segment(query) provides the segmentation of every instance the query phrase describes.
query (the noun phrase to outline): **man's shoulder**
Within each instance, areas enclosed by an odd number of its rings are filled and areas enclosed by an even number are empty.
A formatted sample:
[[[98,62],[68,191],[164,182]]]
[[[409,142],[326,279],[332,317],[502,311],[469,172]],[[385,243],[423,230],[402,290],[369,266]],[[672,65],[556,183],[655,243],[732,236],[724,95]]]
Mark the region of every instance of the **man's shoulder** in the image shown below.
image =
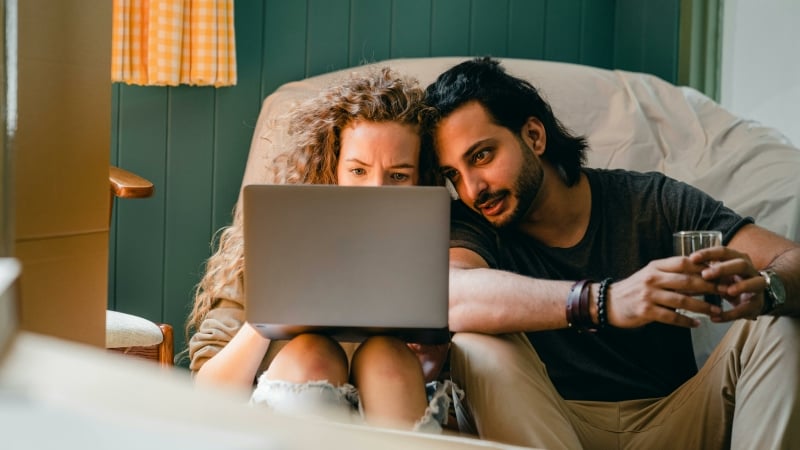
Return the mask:
[[[623,180],[630,180],[633,182],[658,182],[666,180],[673,181],[677,181],[658,171],[652,171],[642,172],[625,169],[613,168],[615,169],[591,168],[583,168],[584,172],[591,178],[606,180],[606,179]]]
[[[645,195],[648,193],[652,194],[665,191],[671,191],[677,188],[687,185],[660,172],[654,171],[644,172],[640,172],[624,169],[603,169],[585,168],[584,171],[588,178],[593,191],[599,189],[605,192],[613,192],[628,193],[634,195]]]

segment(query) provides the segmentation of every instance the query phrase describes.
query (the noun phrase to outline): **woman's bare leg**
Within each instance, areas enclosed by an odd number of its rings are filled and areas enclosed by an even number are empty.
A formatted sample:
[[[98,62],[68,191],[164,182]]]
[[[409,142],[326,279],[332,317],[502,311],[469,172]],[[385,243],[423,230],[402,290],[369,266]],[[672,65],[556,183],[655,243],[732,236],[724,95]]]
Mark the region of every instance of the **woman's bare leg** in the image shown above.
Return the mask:
[[[271,362],[270,367],[258,378],[258,384],[251,397],[251,403],[264,405],[279,413],[294,415],[324,417],[334,421],[349,422],[354,418],[353,404],[356,396],[354,388],[347,383],[348,375],[346,354],[338,343],[324,336],[308,334],[296,337],[282,348]]]
[[[416,356],[403,341],[392,337],[376,336],[368,339],[360,346],[353,357],[351,374],[354,384],[358,387],[366,421],[374,425],[396,428],[411,429],[425,415],[428,405],[422,369]]]
[[[275,357],[265,372],[266,379],[298,383],[304,383],[310,381],[326,380],[334,386],[340,386],[348,382],[348,374],[347,359],[344,351],[337,342],[326,336],[311,334],[303,334],[292,339]]]

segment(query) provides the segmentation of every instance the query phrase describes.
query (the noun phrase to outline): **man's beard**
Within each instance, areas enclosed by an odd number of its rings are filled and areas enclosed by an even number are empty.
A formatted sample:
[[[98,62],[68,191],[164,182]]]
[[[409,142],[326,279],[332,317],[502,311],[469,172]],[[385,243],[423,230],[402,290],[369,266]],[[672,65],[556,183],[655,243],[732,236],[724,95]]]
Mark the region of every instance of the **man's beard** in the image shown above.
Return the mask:
[[[479,210],[478,205],[484,204],[496,198],[507,197],[514,197],[517,201],[516,207],[508,214],[495,220],[487,219],[493,225],[498,228],[512,228],[517,226],[525,220],[540,190],[544,174],[541,166],[532,150],[522,139],[518,138],[520,149],[523,155],[522,165],[513,184],[513,191],[505,190],[494,192],[484,192],[480,194],[474,203],[475,209]]]

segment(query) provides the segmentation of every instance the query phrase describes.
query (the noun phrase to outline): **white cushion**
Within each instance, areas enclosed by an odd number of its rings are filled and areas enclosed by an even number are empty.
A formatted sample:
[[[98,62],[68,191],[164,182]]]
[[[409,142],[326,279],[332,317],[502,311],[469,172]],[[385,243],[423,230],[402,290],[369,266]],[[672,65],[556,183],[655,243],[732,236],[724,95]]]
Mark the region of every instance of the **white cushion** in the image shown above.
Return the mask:
[[[144,318],[116,311],[107,310],[106,321],[106,348],[124,348],[138,346],[151,346],[160,344],[163,340],[163,334],[160,328],[155,323]]]

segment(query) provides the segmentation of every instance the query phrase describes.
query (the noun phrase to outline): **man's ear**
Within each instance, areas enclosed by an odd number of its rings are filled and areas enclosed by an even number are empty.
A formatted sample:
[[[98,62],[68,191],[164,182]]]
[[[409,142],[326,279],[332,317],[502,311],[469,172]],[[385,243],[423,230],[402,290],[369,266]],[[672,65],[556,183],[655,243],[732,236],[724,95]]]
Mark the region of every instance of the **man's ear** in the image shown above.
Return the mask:
[[[544,126],[538,118],[530,116],[523,126],[521,134],[524,142],[540,157],[544,152],[546,147],[546,134]]]

